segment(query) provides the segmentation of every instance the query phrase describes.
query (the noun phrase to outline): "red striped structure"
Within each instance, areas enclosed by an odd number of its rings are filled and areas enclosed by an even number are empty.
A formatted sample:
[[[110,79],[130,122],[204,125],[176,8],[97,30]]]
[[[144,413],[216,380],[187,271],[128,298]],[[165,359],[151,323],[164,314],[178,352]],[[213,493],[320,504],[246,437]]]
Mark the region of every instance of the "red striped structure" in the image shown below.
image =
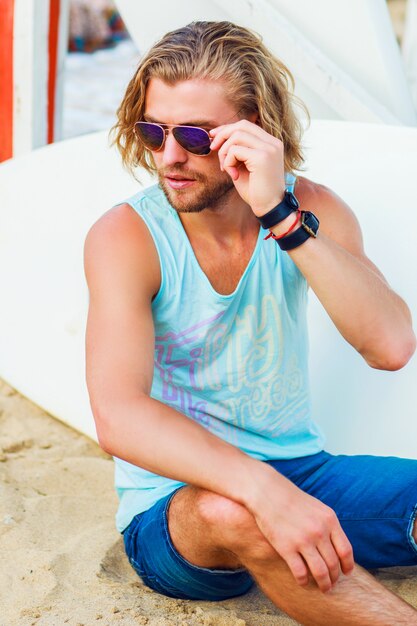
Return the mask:
[[[9,158],[13,155],[13,28],[14,6],[14,0],[0,0],[0,65],[0,83],[1,87],[0,94],[0,162]]]
[[[0,0],[0,162],[59,139],[61,130],[62,70],[67,47],[69,0]]]
[[[59,24],[60,0],[50,0],[49,28],[48,41],[49,62],[48,69],[48,107],[47,116],[48,124],[47,137],[48,143],[52,143],[54,139],[56,93],[57,77],[57,66],[58,46]]]

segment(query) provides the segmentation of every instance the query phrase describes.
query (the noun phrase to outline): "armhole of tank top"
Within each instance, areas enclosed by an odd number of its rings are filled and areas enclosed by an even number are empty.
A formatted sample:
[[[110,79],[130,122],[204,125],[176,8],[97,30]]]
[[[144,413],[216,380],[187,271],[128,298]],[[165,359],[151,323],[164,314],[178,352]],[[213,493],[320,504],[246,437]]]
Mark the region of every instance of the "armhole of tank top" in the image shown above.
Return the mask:
[[[295,176],[294,174],[293,190],[293,192],[296,196],[296,188],[298,181],[298,176]]]
[[[146,219],[145,214],[138,210],[136,204],[129,200],[124,201],[131,206],[139,216],[142,220],[146,226],[150,234],[154,244],[157,252],[160,270],[161,277],[161,281],[159,289],[154,297],[151,301],[152,309],[161,298],[166,286],[166,279],[165,272],[163,268],[161,251],[156,238],[151,222]]]
[[[290,172],[285,172],[285,180],[286,190],[295,193],[296,187],[298,181],[298,177],[294,173]],[[306,294],[308,292],[309,286],[304,276],[297,266],[289,256],[288,258],[291,262],[292,267],[294,272],[298,279]]]
[[[285,172],[285,187],[287,191],[290,191],[294,193],[296,184],[298,179],[296,175],[291,172]]]

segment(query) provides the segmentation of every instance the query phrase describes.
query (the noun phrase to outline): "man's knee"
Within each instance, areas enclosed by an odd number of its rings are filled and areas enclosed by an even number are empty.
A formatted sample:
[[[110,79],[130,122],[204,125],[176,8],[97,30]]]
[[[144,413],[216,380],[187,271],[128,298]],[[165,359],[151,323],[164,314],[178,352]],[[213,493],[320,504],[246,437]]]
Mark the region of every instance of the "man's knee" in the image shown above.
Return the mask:
[[[197,493],[196,502],[196,508],[203,521],[210,526],[220,527],[226,529],[229,527],[234,530],[251,526],[254,522],[254,518],[244,506],[224,496],[202,489]]]
[[[219,535],[225,543],[227,548],[241,557],[252,558],[266,562],[278,558],[278,555],[260,531],[253,515],[242,505],[232,500],[209,491],[201,490],[196,500],[196,504],[199,515],[209,531]]]

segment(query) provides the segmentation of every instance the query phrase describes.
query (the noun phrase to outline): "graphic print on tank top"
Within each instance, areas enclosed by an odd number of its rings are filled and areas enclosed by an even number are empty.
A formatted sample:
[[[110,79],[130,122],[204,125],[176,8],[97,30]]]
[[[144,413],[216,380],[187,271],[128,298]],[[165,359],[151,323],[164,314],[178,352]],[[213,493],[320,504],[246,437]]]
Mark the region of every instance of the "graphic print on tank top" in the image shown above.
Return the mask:
[[[159,186],[155,185],[136,194],[127,201],[144,221],[150,232],[159,256],[161,272],[161,285],[151,305],[155,329],[155,354],[151,397],[172,407],[252,457],[262,460],[295,458],[316,453],[323,449],[324,437],[312,418],[308,373],[307,287],[305,279],[289,256],[272,241],[263,241],[264,232],[260,229],[257,244],[246,269],[232,294],[217,293],[199,265],[176,211],[169,204]],[[184,483],[154,473],[115,457],[115,486],[120,501],[115,523],[122,532],[135,516]],[[287,190],[292,191],[295,177],[287,175]]]
[[[238,446],[238,434],[241,429],[267,434],[274,437],[291,429],[291,417],[295,412],[300,420],[299,410],[306,404],[307,394],[302,392],[304,383],[302,371],[298,365],[295,351],[286,359],[284,347],[285,335],[276,299],[271,295],[264,295],[258,306],[249,304],[234,318],[230,329],[222,321],[224,311],[199,322],[177,333],[170,332],[155,338],[155,367],[161,383],[159,398],[167,404],[186,414],[207,428],[216,432],[220,429],[227,440]],[[265,419],[272,411],[276,417]],[[210,396],[216,399],[214,403],[209,400]],[[220,370],[219,363],[224,367]]]

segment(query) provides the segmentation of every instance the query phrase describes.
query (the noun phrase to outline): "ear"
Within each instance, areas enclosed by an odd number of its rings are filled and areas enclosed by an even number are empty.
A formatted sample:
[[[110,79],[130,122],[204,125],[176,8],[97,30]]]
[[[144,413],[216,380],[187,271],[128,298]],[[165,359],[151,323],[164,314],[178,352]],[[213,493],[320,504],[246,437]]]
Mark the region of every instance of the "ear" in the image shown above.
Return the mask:
[[[254,123],[259,126],[260,126],[260,122],[259,113],[257,112],[255,112],[248,116],[248,120],[253,123]]]

